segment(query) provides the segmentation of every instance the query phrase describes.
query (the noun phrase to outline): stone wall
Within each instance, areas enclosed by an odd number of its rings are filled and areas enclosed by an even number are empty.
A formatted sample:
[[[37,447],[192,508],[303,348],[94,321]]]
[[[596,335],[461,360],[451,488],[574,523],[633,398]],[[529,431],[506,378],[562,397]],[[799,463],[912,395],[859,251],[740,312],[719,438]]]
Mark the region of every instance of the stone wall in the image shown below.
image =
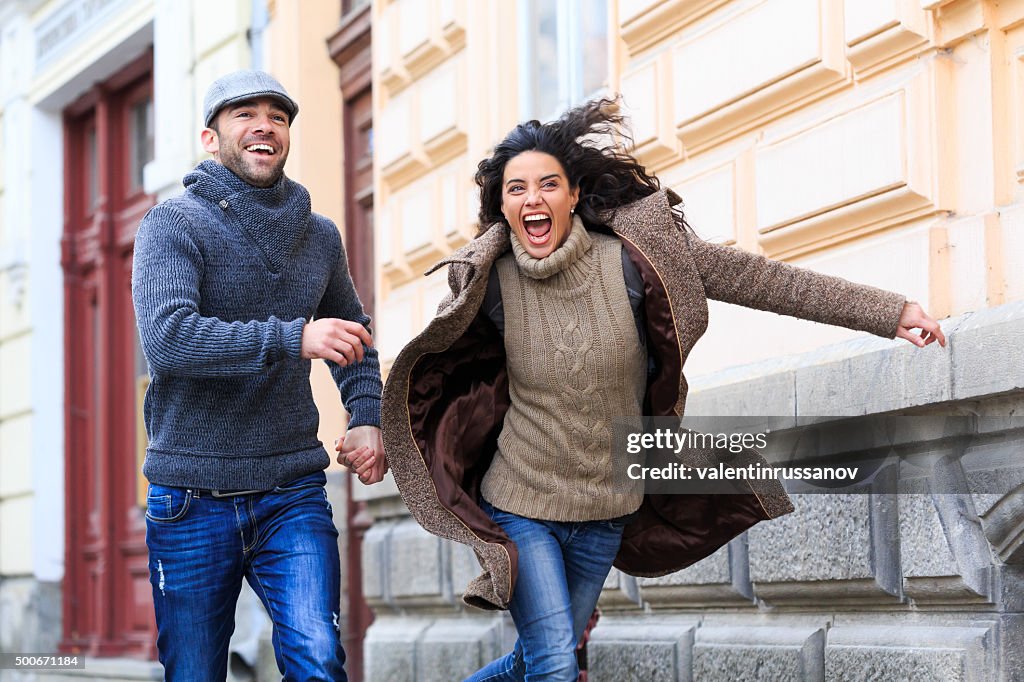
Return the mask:
[[[590,655],[591,681],[720,680],[1015,680],[1024,678],[1024,487],[999,496],[985,485],[992,477],[1019,482],[1024,471],[1024,435],[1011,429],[992,438],[966,469],[958,494],[933,494],[903,486],[902,494],[796,495],[796,513],[756,526],[696,566],[660,579],[636,579],[612,571],[601,599],[603,618],[593,633]],[[1014,303],[944,321],[949,347],[917,350],[905,343],[866,337],[799,356],[746,366],[693,381],[688,415],[837,416],[859,418],[896,411],[1014,416],[1024,414],[1024,304]],[[365,592],[377,615],[366,642],[368,680],[457,680],[508,649],[516,634],[508,617],[461,607],[460,592],[478,568],[468,548],[434,538],[419,528],[394,497],[370,502],[377,519],[367,536],[364,557]],[[938,439],[915,445],[940,459],[957,445]]]

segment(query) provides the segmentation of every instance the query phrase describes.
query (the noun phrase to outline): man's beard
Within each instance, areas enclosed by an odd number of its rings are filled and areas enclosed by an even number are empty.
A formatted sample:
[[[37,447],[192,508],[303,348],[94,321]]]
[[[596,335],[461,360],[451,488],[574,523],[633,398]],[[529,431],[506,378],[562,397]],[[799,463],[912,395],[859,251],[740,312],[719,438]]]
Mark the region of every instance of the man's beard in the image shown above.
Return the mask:
[[[271,166],[258,166],[252,163],[250,159],[246,158],[244,150],[238,147],[222,147],[219,151],[219,159],[221,163],[248,184],[258,187],[268,187],[274,184],[283,174],[283,168],[288,154],[279,152],[275,156],[281,157]]]

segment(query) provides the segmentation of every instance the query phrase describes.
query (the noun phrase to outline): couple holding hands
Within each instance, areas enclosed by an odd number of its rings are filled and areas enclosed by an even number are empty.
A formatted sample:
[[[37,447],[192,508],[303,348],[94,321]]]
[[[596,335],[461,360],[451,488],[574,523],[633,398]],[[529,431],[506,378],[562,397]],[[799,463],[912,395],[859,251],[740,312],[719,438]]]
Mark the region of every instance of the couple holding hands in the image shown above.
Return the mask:
[[[312,212],[308,191],[283,175],[297,103],[268,73],[242,70],[213,82],[204,101],[203,148],[212,155],[184,177],[185,193],[156,205],[143,219],[136,238],[132,291],[141,340],[152,378],[146,397],[147,542],[161,661],[170,680],[225,680],[237,596],[245,578],[270,614],[277,665],[287,680],[346,680],[339,634],[340,572],[337,534],[325,488],[328,459],[317,436],[318,416],[309,385],[310,360],[325,359],[351,418],[337,457],[367,485],[382,480],[390,465],[404,500],[417,521],[432,533],[473,546],[484,572],[464,589],[464,601],[483,609],[509,609],[519,636],[513,650],[471,676],[470,680],[576,680],[578,673],[575,651],[612,565],[637,576],[665,575],[702,559],[754,524],[793,510],[778,481],[751,482],[750,494],[659,496],[613,485],[611,419],[618,417],[682,415],[686,394],[684,360],[707,326],[707,298],[908,340],[919,347],[946,340],[934,319],[900,295],[818,274],[700,239],[686,223],[677,194],[661,186],[626,150],[624,123],[611,99],[586,103],[550,123],[528,122],[516,126],[477,167],[480,233],[446,259],[450,289],[435,318],[395,359],[384,388],[365,313],[353,286],[339,232],[329,220]]]

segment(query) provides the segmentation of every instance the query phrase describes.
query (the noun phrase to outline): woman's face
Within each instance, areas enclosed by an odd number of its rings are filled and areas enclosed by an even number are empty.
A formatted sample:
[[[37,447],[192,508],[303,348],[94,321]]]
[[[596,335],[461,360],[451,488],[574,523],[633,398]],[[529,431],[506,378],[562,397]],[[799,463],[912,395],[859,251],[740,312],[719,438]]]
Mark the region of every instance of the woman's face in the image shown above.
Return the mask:
[[[571,211],[578,201],[579,189],[571,188],[563,167],[557,159],[549,154],[537,151],[527,151],[519,154],[508,161],[504,171],[502,193],[502,211],[508,223],[523,247],[534,258],[546,257],[564,243],[571,230]]]

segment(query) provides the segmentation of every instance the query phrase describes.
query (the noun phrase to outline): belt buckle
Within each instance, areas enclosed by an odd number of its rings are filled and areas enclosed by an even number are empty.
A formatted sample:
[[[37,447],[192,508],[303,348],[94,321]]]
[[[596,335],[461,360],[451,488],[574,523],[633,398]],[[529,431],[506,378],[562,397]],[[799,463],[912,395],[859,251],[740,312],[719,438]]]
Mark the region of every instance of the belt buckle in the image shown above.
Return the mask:
[[[232,491],[210,490],[211,496],[215,498],[227,498],[251,494],[264,492],[260,490],[246,490]]]

